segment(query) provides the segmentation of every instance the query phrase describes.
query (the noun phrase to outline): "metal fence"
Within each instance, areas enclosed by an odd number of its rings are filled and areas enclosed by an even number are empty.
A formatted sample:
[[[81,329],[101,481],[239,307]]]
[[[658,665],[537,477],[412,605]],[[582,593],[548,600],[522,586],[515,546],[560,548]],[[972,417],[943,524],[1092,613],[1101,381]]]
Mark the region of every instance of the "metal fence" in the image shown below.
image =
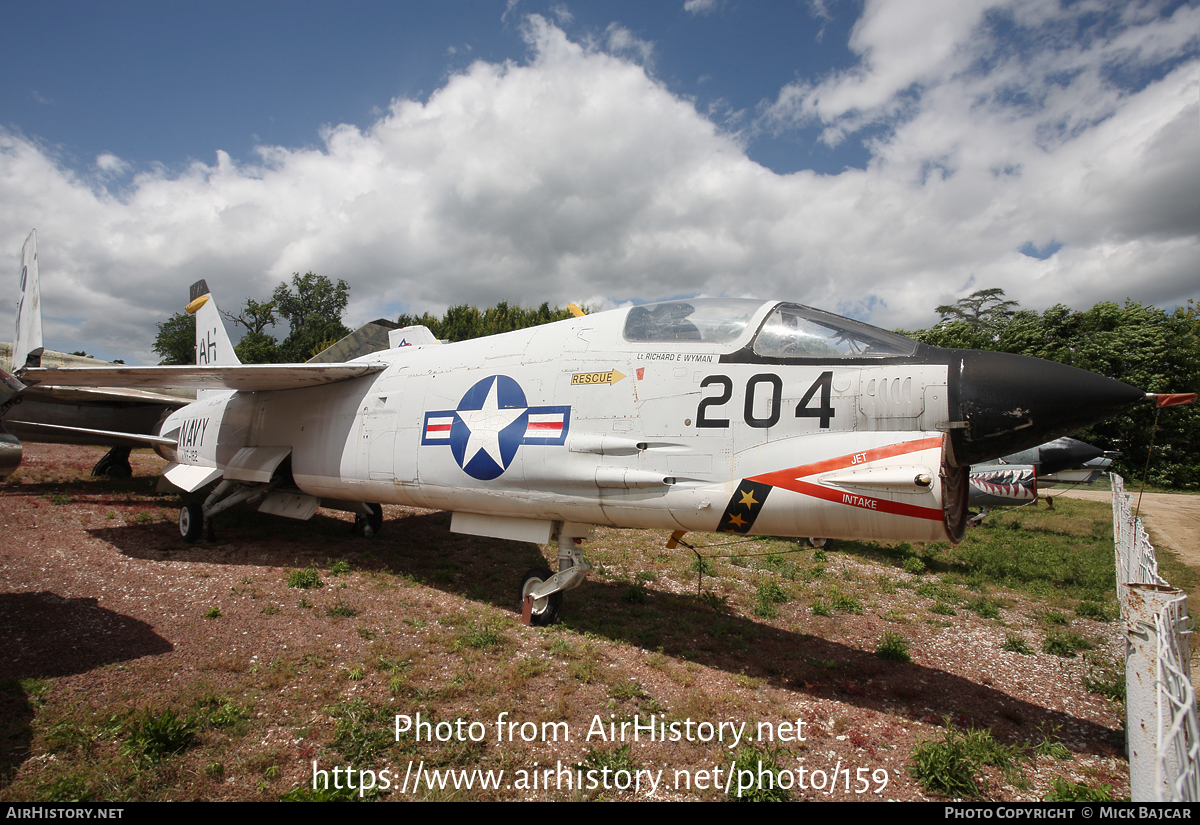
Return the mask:
[[[1133,517],[1130,495],[1126,494],[1121,476],[1112,475],[1113,521],[1118,593],[1126,636],[1126,706],[1132,800],[1137,801],[1200,801],[1200,738],[1194,690],[1190,680],[1189,636],[1192,631],[1184,592],[1174,589],[1159,575],[1154,551],[1140,518]]]

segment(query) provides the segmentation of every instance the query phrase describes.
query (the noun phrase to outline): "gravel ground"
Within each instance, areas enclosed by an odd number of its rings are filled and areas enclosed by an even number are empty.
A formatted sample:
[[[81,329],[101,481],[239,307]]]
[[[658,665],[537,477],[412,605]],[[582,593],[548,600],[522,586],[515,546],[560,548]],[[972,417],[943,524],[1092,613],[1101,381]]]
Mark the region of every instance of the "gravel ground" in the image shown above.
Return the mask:
[[[177,499],[152,493],[161,461],[149,453],[134,453],[135,479],[114,482],[86,477],[100,450],[27,444],[25,464],[0,491],[0,633],[8,651],[0,665],[0,709],[6,734],[0,800],[128,799],[268,800],[311,781],[313,761],[328,769],[351,762],[398,778],[416,767],[505,770],[505,782],[497,790],[393,789],[385,798],[616,799],[712,799],[726,794],[697,784],[722,784],[734,754],[729,731],[801,722],[804,741],[777,742],[771,756],[807,786],[790,790],[791,799],[932,799],[909,774],[914,745],[943,737],[947,725],[988,729],[1000,743],[1018,745],[1056,739],[1072,752],[1066,760],[1028,754],[1011,770],[981,769],[983,795],[994,800],[1040,800],[1054,776],[1129,793],[1120,720],[1112,703],[1082,687],[1096,657],[1119,660],[1118,624],[1072,618],[1072,629],[1099,642],[1092,659],[1043,654],[1037,616],[1046,606],[1004,593],[999,619],[985,619],[958,606],[953,616],[937,615],[913,588],[919,577],[868,559],[832,550],[818,575],[861,599],[863,614],[813,615],[808,598],[792,598],[769,619],[753,614],[754,588],[767,574],[720,561],[707,601],[697,598],[689,553],[662,549],[666,537],[646,531],[601,530],[585,547],[598,572],[567,599],[564,624],[546,630],[519,626],[514,593],[524,570],[538,562],[536,548],[449,534],[447,514],[387,506],[384,533],[373,542],[351,537],[349,516],[324,511],[306,524],[232,510],[217,523],[216,542],[182,545],[175,524]],[[129,731],[136,712],[166,709],[197,719],[196,733],[182,753],[153,760],[131,755]],[[611,742],[597,733],[596,724],[651,718],[725,724],[726,741]],[[663,772],[656,789],[565,789],[561,777],[546,788],[525,771],[561,765]],[[483,741],[418,742],[394,735],[395,715],[483,723]],[[570,741],[529,741],[496,735],[501,713],[517,723],[568,723]],[[912,663],[887,662],[873,654],[885,630],[908,639]],[[304,591],[288,586],[289,574],[313,564],[324,586]],[[1024,656],[1001,648],[1014,634],[1036,651]],[[785,584],[795,592],[810,585],[798,578]]]

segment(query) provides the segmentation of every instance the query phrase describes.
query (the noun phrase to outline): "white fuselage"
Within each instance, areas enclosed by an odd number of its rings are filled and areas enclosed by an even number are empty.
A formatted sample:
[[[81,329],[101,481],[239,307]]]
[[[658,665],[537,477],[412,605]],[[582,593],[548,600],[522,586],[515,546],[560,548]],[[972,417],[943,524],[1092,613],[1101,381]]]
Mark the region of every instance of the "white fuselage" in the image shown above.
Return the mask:
[[[179,433],[178,464],[222,469],[232,479],[258,456],[290,454],[295,486],[308,495],[333,500],[401,504],[517,519],[656,528],[822,537],[944,539],[942,475],[948,414],[946,365],[832,359],[819,363],[721,362],[721,356],[743,351],[774,304],[763,304],[739,336],[721,345],[696,340],[630,341],[622,334],[626,313],[615,311],[461,343],[404,347],[368,356],[365,360],[390,364],[374,375],[319,387],[270,392],[214,394],[173,414],[162,430]]]

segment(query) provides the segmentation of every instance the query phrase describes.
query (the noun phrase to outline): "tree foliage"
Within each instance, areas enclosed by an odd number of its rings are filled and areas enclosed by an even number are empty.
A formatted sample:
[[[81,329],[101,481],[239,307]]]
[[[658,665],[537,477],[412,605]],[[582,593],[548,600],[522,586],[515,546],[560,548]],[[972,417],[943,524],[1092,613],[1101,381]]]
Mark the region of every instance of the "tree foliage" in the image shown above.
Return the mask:
[[[345,281],[340,279],[335,284],[327,277],[308,272],[304,276],[294,272],[290,289],[286,282],[280,284],[272,295],[275,312],[289,323],[289,334],[278,348],[284,361],[295,362],[305,361],[351,332],[342,322],[342,315],[348,303],[349,287]]]
[[[176,313],[166,321],[158,324],[159,331],[152,349],[163,358],[159,365],[190,365],[195,363],[196,353],[195,319],[193,315],[186,313]]]
[[[434,316],[427,312],[420,316],[403,314],[396,320],[401,326],[425,325],[436,337],[454,342],[492,335],[540,325],[573,317],[570,309],[550,308],[547,301],[536,308],[525,308],[502,301],[494,306],[481,310],[477,307],[464,304],[450,307],[442,317]]]
[[[272,336],[264,332],[248,331],[234,347],[235,353],[242,364],[261,364],[280,363],[288,361],[281,354],[279,345]]]
[[[234,348],[238,359],[245,364],[254,364],[275,363],[285,360],[280,353],[279,345],[274,338],[266,332],[266,328],[277,323],[275,312],[276,301],[259,302],[248,298],[243,310],[237,315],[222,310],[222,314],[236,325],[244,327],[246,332]]]
[[[1056,361],[1110,377],[1149,392],[1200,392],[1200,316],[1194,303],[1171,312],[1127,300],[1123,306],[1106,301],[1081,312],[1059,304],[1040,313],[1029,310],[1008,310],[1003,320],[994,314],[983,324],[973,324],[969,319],[949,320],[929,329],[907,334],[935,346],[1003,351]],[[1200,443],[1193,436],[1200,424],[1200,409],[1194,404],[1164,409],[1157,415],[1158,429],[1154,437],[1154,455],[1150,465],[1149,480],[1165,486],[1200,488]],[[1115,469],[1127,478],[1141,478],[1146,462],[1157,412],[1148,402],[1074,436],[1102,448],[1124,452]],[[986,292],[1002,298],[1001,290],[982,290]]]
[[[973,329],[980,330],[1001,325],[1013,316],[1014,310],[1018,305],[1016,301],[1004,300],[1004,290],[1000,288],[990,288],[977,291],[951,305],[940,305],[935,309],[941,316],[942,323],[953,322],[961,322]]]

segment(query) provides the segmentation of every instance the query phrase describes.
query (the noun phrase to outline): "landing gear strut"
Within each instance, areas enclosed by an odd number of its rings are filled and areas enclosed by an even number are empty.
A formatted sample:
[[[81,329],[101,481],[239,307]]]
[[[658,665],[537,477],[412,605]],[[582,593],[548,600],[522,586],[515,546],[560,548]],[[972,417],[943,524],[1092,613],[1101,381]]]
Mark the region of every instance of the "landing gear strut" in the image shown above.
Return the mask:
[[[278,479],[266,484],[244,484],[223,479],[202,504],[195,500],[186,500],[180,510],[179,519],[180,535],[186,543],[194,543],[200,539],[205,523],[209,525],[209,541],[213,540],[211,517],[239,503],[260,500],[278,485]]]
[[[522,611],[522,623],[534,626],[546,626],[557,621],[561,610],[563,593],[582,584],[591,568],[584,558],[581,547],[582,537],[562,535],[561,529],[557,539],[559,572],[553,574],[548,568],[535,568],[527,572],[523,578],[521,587]]]

